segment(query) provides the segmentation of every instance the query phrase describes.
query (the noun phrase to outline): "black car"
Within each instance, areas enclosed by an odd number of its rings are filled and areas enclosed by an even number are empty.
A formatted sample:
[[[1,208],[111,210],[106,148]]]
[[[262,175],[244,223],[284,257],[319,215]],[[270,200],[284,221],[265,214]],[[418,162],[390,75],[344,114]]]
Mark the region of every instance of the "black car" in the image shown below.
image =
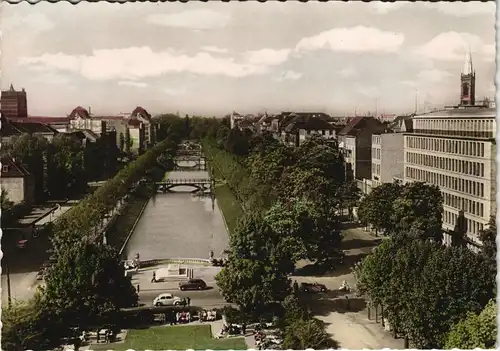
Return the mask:
[[[179,289],[183,291],[186,290],[203,290],[207,288],[207,286],[205,282],[201,279],[189,279],[188,281],[179,283]]]
[[[327,290],[326,286],[322,284],[316,283],[301,283],[301,290],[305,292],[309,292],[313,293],[318,292],[326,292]]]

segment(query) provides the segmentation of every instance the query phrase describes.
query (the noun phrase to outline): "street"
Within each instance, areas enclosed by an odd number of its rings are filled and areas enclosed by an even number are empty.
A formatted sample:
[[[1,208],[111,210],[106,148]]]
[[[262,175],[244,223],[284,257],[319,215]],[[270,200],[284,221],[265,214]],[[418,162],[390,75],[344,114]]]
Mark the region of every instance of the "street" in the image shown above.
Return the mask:
[[[210,288],[205,290],[199,291],[195,290],[189,291],[181,291],[178,289],[151,289],[144,291],[141,290],[139,294],[139,301],[140,305],[152,306],[153,299],[157,297],[160,293],[171,293],[175,296],[183,298],[190,297],[192,306],[199,306],[207,309],[212,308],[219,308],[228,305],[220,294],[219,289],[217,288]]]

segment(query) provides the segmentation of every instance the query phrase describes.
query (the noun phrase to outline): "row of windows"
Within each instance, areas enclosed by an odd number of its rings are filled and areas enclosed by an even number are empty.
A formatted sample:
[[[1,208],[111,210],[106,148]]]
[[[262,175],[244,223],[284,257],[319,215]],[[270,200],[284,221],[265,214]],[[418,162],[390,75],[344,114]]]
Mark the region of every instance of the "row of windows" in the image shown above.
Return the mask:
[[[482,217],[484,216],[484,205],[479,202],[467,199],[451,194],[442,191],[443,197],[443,201],[444,205],[455,208],[455,209],[462,210],[467,213]]]
[[[406,136],[406,147],[441,152],[470,156],[484,157],[485,151],[484,143],[475,141],[453,140],[423,137]]]
[[[382,174],[380,172],[381,167],[380,169],[380,164],[378,164],[372,163],[372,174],[378,175]]]
[[[372,148],[372,158],[380,160],[381,158],[381,149],[379,148]]]
[[[484,226],[483,224],[468,218],[466,219],[467,233],[476,235],[481,231],[483,230]],[[445,210],[443,213],[443,223],[447,224],[452,227],[456,225],[458,214],[451,212]]]
[[[495,120],[493,119],[458,119],[443,118],[439,119],[414,119],[414,129],[441,130],[470,131],[479,132],[493,131]]]
[[[381,136],[377,135],[373,135],[372,138],[372,144],[381,144]]]
[[[421,165],[453,172],[457,172],[462,173],[466,175],[470,175],[484,177],[484,164],[479,162],[475,162],[452,159],[445,157],[434,156],[425,154],[406,152],[406,157],[405,162]]]
[[[484,197],[484,183],[463,179],[451,176],[410,167],[405,167],[405,176],[412,179],[437,185],[442,188],[450,189],[459,192],[479,197]]]

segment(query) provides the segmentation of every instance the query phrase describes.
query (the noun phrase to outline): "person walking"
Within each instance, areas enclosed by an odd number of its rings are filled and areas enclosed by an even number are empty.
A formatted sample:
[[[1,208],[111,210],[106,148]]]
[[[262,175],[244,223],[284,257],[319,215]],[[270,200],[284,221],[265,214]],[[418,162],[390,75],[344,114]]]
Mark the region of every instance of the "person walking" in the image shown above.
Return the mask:
[[[156,283],[157,279],[156,281],[156,273],[157,272],[153,271],[153,276],[151,282],[152,283]]]
[[[140,291],[140,286],[141,285],[137,284],[137,287],[136,290],[138,294]]]
[[[186,298],[187,304],[187,306],[190,306],[191,298],[189,297]]]

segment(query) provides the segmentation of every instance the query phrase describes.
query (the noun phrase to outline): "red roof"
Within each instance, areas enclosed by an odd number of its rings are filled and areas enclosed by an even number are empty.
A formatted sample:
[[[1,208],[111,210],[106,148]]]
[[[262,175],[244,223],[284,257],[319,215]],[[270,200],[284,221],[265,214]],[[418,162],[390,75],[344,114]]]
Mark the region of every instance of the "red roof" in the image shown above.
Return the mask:
[[[128,125],[135,127],[139,127],[140,126],[142,122],[136,119],[131,119],[128,121]]]

